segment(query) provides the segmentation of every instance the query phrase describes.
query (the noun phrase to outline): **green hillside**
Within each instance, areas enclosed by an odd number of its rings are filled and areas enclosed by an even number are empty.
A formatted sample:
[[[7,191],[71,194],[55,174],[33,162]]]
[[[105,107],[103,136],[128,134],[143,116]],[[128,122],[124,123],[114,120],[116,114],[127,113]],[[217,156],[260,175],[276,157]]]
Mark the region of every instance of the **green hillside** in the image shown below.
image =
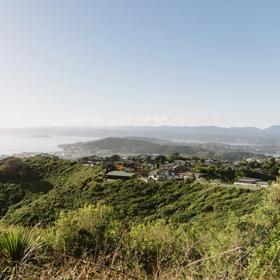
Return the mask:
[[[9,158],[0,162],[0,201],[1,205],[0,238],[0,263],[1,279],[165,279],[238,279],[276,279],[280,278],[279,243],[280,222],[279,209],[279,185],[275,184],[267,189],[251,190],[215,184],[215,182],[180,182],[148,183],[135,180],[106,182],[103,167],[98,165],[93,167],[51,156],[37,156],[25,159]]]
[[[42,157],[38,156],[23,160],[11,158],[4,160],[0,166],[1,174],[0,188],[1,192],[0,197],[2,204],[1,214],[11,223],[19,223],[27,225],[33,225],[38,223],[47,224],[54,221],[61,210],[77,208],[87,204],[101,202],[113,206],[119,218],[134,221],[164,219],[179,222],[188,222],[198,216],[208,215],[212,213],[217,216],[222,215],[229,211],[233,211],[240,215],[252,211],[258,204],[263,192],[215,186],[206,182],[202,183],[169,182],[159,183],[147,183],[139,181],[113,182],[107,182],[104,178],[104,172],[101,167],[91,167],[53,157]]]
[[[5,159],[0,162],[0,188],[1,216],[16,212],[22,214],[22,222],[27,224],[33,220],[46,223],[54,218],[54,212],[68,207],[74,207],[75,202],[80,205],[77,200],[83,187],[93,182],[93,184],[103,180],[103,171],[100,167],[95,169],[72,162],[64,160],[51,156],[38,156],[25,159],[9,158]],[[36,207],[41,208],[42,213],[38,213],[32,209],[32,205],[36,205]],[[42,209],[45,204],[46,209]],[[12,219],[11,222],[17,222]],[[53,208],[51,203],[54,203]]]

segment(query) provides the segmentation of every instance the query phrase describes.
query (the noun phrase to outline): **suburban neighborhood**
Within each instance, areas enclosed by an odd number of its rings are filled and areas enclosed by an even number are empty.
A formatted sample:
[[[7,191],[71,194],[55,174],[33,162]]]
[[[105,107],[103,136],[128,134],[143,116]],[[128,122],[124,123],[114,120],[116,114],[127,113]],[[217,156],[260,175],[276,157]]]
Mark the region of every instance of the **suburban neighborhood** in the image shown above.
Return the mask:
[[[194,157],[186,158],[182,157],[178,154],[174,154],[169,156],[157,155],[143,155],[122,157],[118,155],[114,155],[110,157],[105,157],[93,156],[80,159],[83,164],[94,166],[99,163],[106,169],[106,177],[108,181],[117,180],[121,180],[138,179],[146,182],[169,181],[195,181],[216,180],[225,183],[230,183],[239,186],[252,186],[267,187],[270,181],[274,181],[280,168],[280,161],[276,159],[262,159],[262,160],[251,158],[239,161],[235,161],[206,159],[202,159]]]

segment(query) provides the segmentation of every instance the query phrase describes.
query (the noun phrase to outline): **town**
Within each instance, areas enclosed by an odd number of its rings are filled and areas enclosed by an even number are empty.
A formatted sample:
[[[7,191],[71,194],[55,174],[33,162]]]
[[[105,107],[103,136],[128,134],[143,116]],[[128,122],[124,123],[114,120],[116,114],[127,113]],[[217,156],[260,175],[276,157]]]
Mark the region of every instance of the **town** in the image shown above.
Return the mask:
[[[118,155],[114,155],[110,157],[106,157],[92,156],[79,159],[79,162],[86,165],[94,166],[98,164],[103,166],[106,171],[107,180],[119,180],[138,179],[146,182],[159,181],[189,181],[187,182],[213,180],[223,183],[228,183],[240,186],[253,186],[266,187],[272,181],[276,180],[280,167],[280,160],[275,158],[265,159],[249,158],[242,160],[236,161],[209,159],[203,159],[196,157],[184,157],[177,153],[168,156],[160,155],[143,155],[122,157]]]

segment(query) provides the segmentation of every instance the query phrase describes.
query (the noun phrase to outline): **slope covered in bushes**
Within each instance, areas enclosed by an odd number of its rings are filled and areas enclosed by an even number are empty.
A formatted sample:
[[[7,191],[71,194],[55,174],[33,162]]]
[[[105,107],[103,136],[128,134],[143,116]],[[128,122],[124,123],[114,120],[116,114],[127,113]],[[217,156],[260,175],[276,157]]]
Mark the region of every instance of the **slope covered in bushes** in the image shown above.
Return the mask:
[[[92,180],[97,181],[102,180],[103,176],[103,171],[99,168],[95,168],[95,169],[72,162],[64,160],[51,156],[37,156],[26,159],[8,158],[0,161],[0,200],[1,206],[0,215],[3,216],[7,214],[7,212],[12,212],[16,209],[18,210],[29,205],[38,200],[40,205],[40,200],[44,201],[48,197],[52,197],[52,194],[58,195],[58,200],[68,200],[67,195],[60,195],[68,185],[70,189],[86,184]]]
[[[223,217],[232,211],[239,215],[250,212],[258,206],[259,201],[263,195],[263,191],[255,191],[233,188],[227,188],[205,182],[179,182],[147,183],[135,180],[127,181],[106,182],[104,178],[104,172],[101,166],[91,167],[53,157],[41,157],[37,156],[21,161],[21,166],[13,176],[2,173],[1,182],[1,200],[6,203],[2,209],[2,213],[8,222],[29,225],[33,225],[38,223],[46,225],[53,222],[58,216],[61,210],[78,208],[86,204],[104,203],[113,207],[117,214],[118,218],[130,221],[135,221],[163,219],[180,223],[191,221],[197,217],[201,218]],[[5,163],[16,160],[8,159]]]
[[[279,184],[275,184],[267,189],[255,191],[222,186],[209,182],[181,182],[147,183],[135,180],[125,181],[106,182],[102,166],[91,167],[53,157],[39,156],[23,160],[12,158],[2,161],[0,165],[0,192],[2,221],[0,223],[0,263],[1,279],[178,279],[271,279],[280,278],[279,247],[280,218],[279,213]]]

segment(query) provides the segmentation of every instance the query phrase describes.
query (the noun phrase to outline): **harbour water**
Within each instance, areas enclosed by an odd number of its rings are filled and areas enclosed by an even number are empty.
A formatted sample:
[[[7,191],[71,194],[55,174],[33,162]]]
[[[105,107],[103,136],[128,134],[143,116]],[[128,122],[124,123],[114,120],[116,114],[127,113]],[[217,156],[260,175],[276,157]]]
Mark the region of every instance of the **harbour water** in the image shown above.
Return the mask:
[[[61,151],[59,145],[64,144],[94,140],[96,138],[92,138],[73,136],[58,136],[38,135],[34,136],[22,135],[6,135],[0,134],[0,155],[16,155],[24,153],[36,154],[37,153],[57,153]]]

